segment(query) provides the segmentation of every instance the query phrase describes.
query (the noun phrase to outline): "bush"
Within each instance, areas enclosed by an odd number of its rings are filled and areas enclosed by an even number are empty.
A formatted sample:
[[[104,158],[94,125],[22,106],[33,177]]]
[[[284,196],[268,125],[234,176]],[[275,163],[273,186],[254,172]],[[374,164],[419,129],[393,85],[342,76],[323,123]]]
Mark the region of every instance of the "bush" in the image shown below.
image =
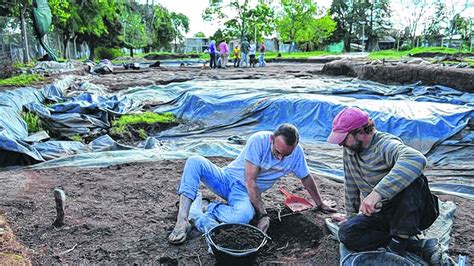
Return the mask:
[[[116,48],[98,47],[96,48],[95,48],[94,52],[97,58],[102,59],[107,59],[112,60],[123,55],[120,49]]]
[[[410,50],[412,49],[412,45],[408,43],[405,43],[401,45],[400,48],[401,51],[405,51]]]

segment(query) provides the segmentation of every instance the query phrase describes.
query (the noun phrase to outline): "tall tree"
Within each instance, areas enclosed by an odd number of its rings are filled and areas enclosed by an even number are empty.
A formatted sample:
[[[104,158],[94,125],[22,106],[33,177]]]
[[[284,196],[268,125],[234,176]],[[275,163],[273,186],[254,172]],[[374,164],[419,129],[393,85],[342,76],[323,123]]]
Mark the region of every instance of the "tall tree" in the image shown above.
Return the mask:
[[[154,12],[153,27],[153,44],[156,48],[161,49],[165,49],[170,48],[170,44],[174,37],[174,28],[170,13],[169,14],[168,10],[160,5],[157,5]]]
[[[189,18],[185,15],[181,13],[177,13],[173,12],[171,14],[171,19],[173,26],[174,30],[174,34],[175,53],[177,50],[178,41],[182,41],[184,38],[184,34],[182,33],[186,33],[189,32]]]
[[[262,36],[271,34],[274,28],[273,19],[274,10],[262,1],[260,1],[256,7],[252,8],[249,5],[249,0],[245,0],[242,4],[237,0],[232,0],[230,3],[225,5],[222,1],[211,1],[209,7],[204,11],[203,16],[204,20],[209,21],[216,21],[224,24],[225,28],[223,31],[228,32],[233,37],[242,39],[245,37],[253,37],[258,39],[262,39]]]
[[[133,50],[136,49],[146,47],[148,43],[148,38],[146,32],[146,26],[143,20],[141,15],[133,10],[131,6],[125,5],[121,11],[120,15],[122,23],[122,33],[119,38],[122,42],[123,46],[129,49],[131,58],[133,55]]]
[[[435,42],[442,39],[444,29],[447,27],[447,22],[446,5],[442,2],[438,2],[436,5],[434,14],[428,18],[424,25],[423,36],[430,42]]]
[[[306,42],[311,40],[312,36],[311,31],[314,24],[317,10],[315,3],[310,0],[304,0],[296,2],[291,0],[282,0],[281,2],[283,10],[276,22],[277,30],[279,37],[282,41],[291,42],[288,53],[290,52],[294,42]]]

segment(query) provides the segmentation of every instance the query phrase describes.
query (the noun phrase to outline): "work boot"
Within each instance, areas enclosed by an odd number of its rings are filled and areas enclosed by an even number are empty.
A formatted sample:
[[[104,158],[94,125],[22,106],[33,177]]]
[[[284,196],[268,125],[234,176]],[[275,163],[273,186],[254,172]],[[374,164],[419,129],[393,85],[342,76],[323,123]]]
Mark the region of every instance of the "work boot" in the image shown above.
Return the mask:
[[[406,255],[406,248],[408,243],[408,239],[405,239],[397,236],[393,236],[387,248],[389,252],[395,253],[396,254],[402,257],[405,257]]]
[[[421,256],[423,260],[424,260],[432,265],[442,265],[442,254],[437,238],[430,238],[428,239],[422,239],[418,240],[414,239],[408,239],[407,251],[411,252]]]

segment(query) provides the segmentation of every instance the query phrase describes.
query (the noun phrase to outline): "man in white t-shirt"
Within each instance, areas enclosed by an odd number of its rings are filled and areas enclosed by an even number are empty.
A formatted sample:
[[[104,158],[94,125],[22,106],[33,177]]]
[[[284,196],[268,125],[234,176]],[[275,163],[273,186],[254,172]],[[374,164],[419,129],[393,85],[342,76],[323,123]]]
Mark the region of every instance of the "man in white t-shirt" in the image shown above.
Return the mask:
[[[173,244],[180,244],[185,242],[187,234],[192,227],[190,219],[198,230],[204,233],[220,223],[249,223],[255,215],[258,220],[257,227],[264,231],[268,229],[270,221],[260,194],[271,188],[275,182],[285,175],[292,173],[299,178],[319,209],[325,212],[335,212],[335,210],[322,201],[317,187],[309,171],[303,150],[299,143],[299,134],[296,128],[290,124],[282,124],[274,132],[264,131],[258,132],[250,136],[245,146],[237,158],[227,166],[223,168],[218,167],[208,160],[200,156],[191,156],[186,162],[179,189],[180,200],[177,221],[172,232],[168,237],[168,241]],[[195,205],[200,206],[201,199],[198,190],[200,182],[204,183],[209,189],[227,201],[227,204],[216,202],[210,203],[204,213]]]

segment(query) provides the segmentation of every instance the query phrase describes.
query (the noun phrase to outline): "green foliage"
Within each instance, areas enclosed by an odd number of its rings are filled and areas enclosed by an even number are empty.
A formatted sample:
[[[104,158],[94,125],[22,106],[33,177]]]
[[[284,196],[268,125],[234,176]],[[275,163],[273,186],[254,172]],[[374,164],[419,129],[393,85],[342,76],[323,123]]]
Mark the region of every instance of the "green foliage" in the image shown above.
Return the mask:
[[[81,142],[82,141],[82,137],[78,134],[68,137],[73,141]]]
[[[118,119],[112,122],[113,129],[112,130],[117,133],[122,133],[126,130],[126,126],[128,125],[140,123],[154,124],[155,123],[169,123],[177,121],[175,116],[171,113],[158,114],[151,112],[147,112],[139,114],[123,115]]]
[[[204,38],[205,36],[206,35],[202,32],[198,32],[194,34],[194,37],[199,37]]]
[[[146,32],[146,26],[140,14],[136,12],[124,10],[121,18],[123,23],[122,33],[119,39],[123,41],[123,45],[127,48],[131,49],[135,49],[145,47],[148,43],[148,36]]]
[[[171,12],[170,17],[173,25],[174,31],[173,33],[175,42],[175,49],[176,51],[178,40],[183,42],[184,36],[183,32],[184,33],[190,32],[189,31],[189,18],[183,14],[179,13]]]
[[[368,57],[370,59],[400,59],[405,57],[409,57],[411,55],[415,55],[419,53],[434,53],[453,54],[457,53],[461,52],[457,49],[441,47],[418,47],[416,48],[404,51],[389,50],[385,50],[381,51],[371,52]],[[466,50],[460,53],[466,53],[470,52]]]
[[[170,43],[174,38],[174,31],[175,31],[171,16],[167,9],[158,4],[154,12],[153,29],[153,43],[155,47],[159,48],[165,48],[165,49],[170,47]]]
[[[147,131],[146,133],[145,129],[142,128],[138,130],[138,132],[140,139],[145,140],[148,136]]]
[[[25,121],[29,133],[34,133],[43,130],[42,126],[41,125],[41,121],[39,117],[35,114],[30,112],[23,112],[22,115],[24,121]]]
[[[298,42],[296,43],[304,42],[309,42],[314,36],[313,26],[315,26],[316,14],[317,10],[316,5],[313,1],[309,0],[296,1],[288,0],[282,0],[281,2],[283,9],[275,23],[276,23],[278,35],[283,42]],[[291,44],[289,50],[291,53]]]
[[[403,51],[407,51],[412,49],[412,45],[409,43],[405,43],[401,45],[399,49],[399,50]]]
[[[281,54],[281,58],[288,59],[307,59],[312,57],[323,56],[325,55],[338,54],[326,51],[311,51],[309,52],[290,52],[292,53],[284,52],[279,54]],[[278,53],[279,52],[266,52],[265,54],[265,58],[268,59],[273,59],[277,57]]]
[[[120,49],[116,48],[98,47],[96,48],[95,49],[95,53],[99,59],[107,59],[112,60],[123,55]]]
[[[315,20],[314,23],[313,29],[314,31],[314,35],[312,40],[315,44],[319,45],[330,38],[336,28],[336,22],[331,18],[330,13],[327,13],[326,15],[322,17]]]
[[[224,38],[228,38],[230,37],[243,39],[244,37],[253,38],[256,34],[257,40],[262,40],[263,36],[271,34],[274,29],[274,10],[262,1],[259,1],[258,5],[254,8],[249,8],[249,0],[245,0],[241,5],[239,0],[233,0],[227,5],[225,5],[220,1],[211,2],[208,8],[207,7],[203,14],[204,21],[216,21],[223,22],[225,28],[221,32]],[[223,10],[229,10],[228,14],[224,13]],[[220,37],[215,34],[215,37]]]
[[[39,81],[43,81],[44,79],[45,78],[41,75],[37,74],[22,74],[20,75],[5,79],[0,79],[0,86],[24,86],[31,85]]]

